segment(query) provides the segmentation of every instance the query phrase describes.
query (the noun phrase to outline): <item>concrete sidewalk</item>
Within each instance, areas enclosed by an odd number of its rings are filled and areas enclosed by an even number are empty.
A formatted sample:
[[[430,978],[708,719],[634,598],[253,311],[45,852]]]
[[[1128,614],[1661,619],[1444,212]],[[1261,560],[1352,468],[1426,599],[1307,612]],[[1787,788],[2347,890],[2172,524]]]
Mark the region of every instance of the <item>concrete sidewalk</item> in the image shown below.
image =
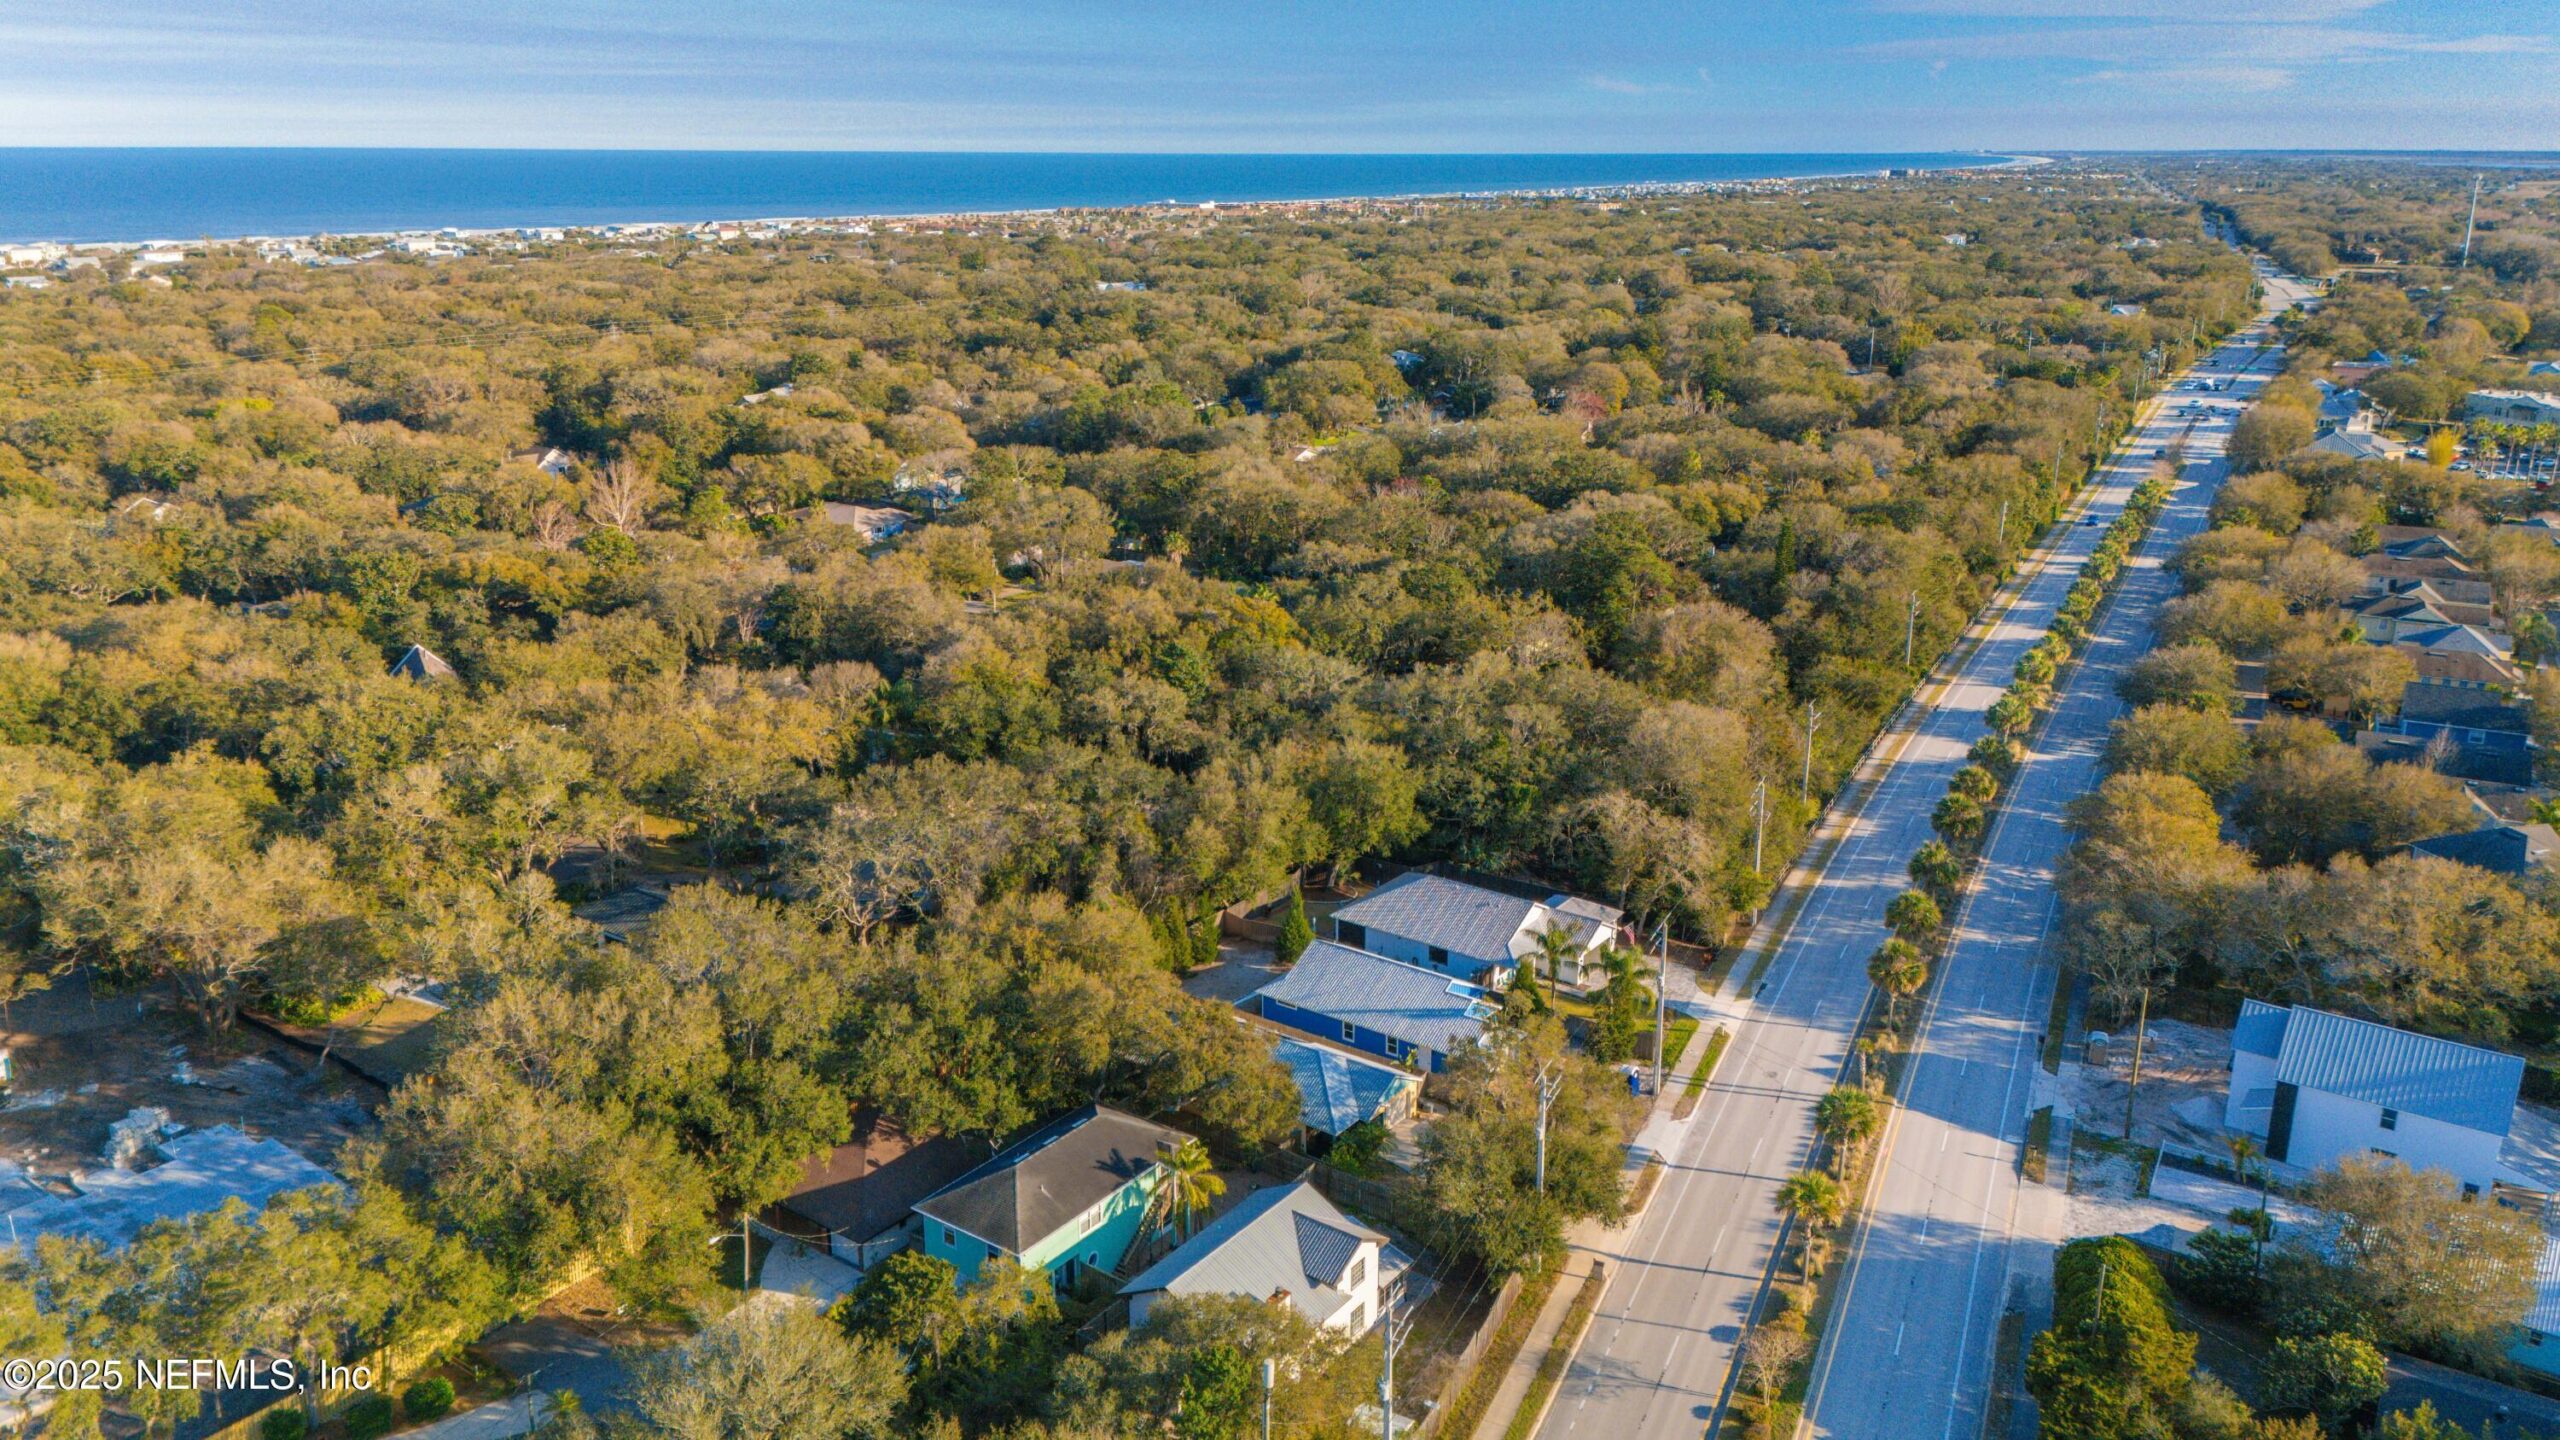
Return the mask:
[[[1557,1279],[1474,1434],[1477,1440],[1499,1440],[1526,1399],[1538,1369],[1552,1348],[1575,1299],[1596,1263],[1624,1266],[1623,1253],[1643,1216],[1665,1188],[1658,1183],[1642,1208],[1633,1211],[1616,1227],[1588,1219],[1567,1228],[1567,1253]],[[1665,1076],[1664,1093],[1629,1146],[1628,1184],[1635,1184],[1649,1162],[1673,1154],[1673,1142],[1697,1121],[1697,1111],[1685,1120],[1675,1116],[1675,1103],[1705,1052],[1716,1024],[1727,1023],[1713,1006],[1703,1006],[1702,1029],[1682,1059],[1685,1067]]]

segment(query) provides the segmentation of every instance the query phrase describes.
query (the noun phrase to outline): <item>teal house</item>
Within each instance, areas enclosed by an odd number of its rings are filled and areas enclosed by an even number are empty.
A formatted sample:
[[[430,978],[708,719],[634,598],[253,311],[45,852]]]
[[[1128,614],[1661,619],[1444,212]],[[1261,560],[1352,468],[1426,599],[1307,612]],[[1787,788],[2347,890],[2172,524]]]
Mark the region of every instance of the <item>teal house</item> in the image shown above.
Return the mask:
[[[1027,1267],[1048,1270],[1062,1291],[1088,1271],[1115,1278],[1143,1228],[1152,1199],[1165,1179],[1172,1153],[1191,1138],[1180,1132],[1107,1107],[1088,1106],[1049,1121],[914,1206],[925,1252],[952,1263],[962,1284],[970,1281],[990,1255],[1004,1255]]]

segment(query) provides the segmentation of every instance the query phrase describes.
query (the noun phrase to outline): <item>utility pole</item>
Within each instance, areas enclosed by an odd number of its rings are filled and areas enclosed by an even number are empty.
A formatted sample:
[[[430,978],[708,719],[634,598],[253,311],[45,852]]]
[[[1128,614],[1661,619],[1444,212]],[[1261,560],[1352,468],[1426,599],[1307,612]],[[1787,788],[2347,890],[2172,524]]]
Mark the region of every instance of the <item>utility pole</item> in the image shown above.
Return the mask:
[[[1919,608],[1919,598],[1916,590],[1909,592],[1906,617],[1905,669],[1909,668],[1913,662],[1916,633],[1916,620]]]
[[[1561,1089],[1564,1077],[1562,1067],[1542,1065],[1535,1078],[1537,1100],[1536,1139],[1536,1190],[1543,1195],[1546,1190],[1547,1133],[1552,1102]]]
[[[1800,798],[1809,798],[1810,772],[1814,736],[1819,727],[1820,715],[1818,708],[1809,702],[1806,708],[1807,717],[1805,735],[1802,779],[1800,783]]]
[[[2010,502],[2004,499],[2000,509],[1998,550],[2002,558],[2006,560],[2007,530],[2007,519],[2010,508]]]
[[[2135,1096],[2139,1083],[2147,1034],[2147,1011],[2150,986],[2145,985],[2140,993],[2140,1017],[2138,1021],[2136,1046],[2132,1058],[2132,1066],[2129,1078],[2125,1119],[2124,1138],[2130,1143],[2134,1130]]]
[[[1664,1087],[1666,1063],[1667,980],[1668,968],[1667,935],[1668,923],[1666,919],[1657,929],[1656,941],[1658,962],[1657,975],[1657,1003],[1654,1053],[1654,1102],[1659,1105]]]
[[[1396,1440],[1396,1352],[1404,1348],[1405,1338],[1413,1332],[1413,1321],[1407,1320],[1400,1325],[1396,1321],[1396,1291],[1389,1290],[1386,1299],[1386,1315],[1378,1323],[1379,1347],[1386,1352],[1386,1365],[1378,1371],[1378,1433],[1382,1440]]]
[[[1754,866],[1755,873],[1762,871],[1765,852],[1765,836],[1767,813],[1767,779],[1763,777],[1756,781],[1754,796],[1755,831]]]
[[[2458,269],[2467,270],[2468,258],[2471,251],[2478,201],[2481,191],[2482,177],[2476,173],[2474,186],[2466,219],[2465,235]]]
[[[1260,1373],[1264,1394],[1262,1440],[1270,1440],[1272,1432],[1273,1394],[1276,1381],[1276,1359],[1266,1358],[1261,1362]]]

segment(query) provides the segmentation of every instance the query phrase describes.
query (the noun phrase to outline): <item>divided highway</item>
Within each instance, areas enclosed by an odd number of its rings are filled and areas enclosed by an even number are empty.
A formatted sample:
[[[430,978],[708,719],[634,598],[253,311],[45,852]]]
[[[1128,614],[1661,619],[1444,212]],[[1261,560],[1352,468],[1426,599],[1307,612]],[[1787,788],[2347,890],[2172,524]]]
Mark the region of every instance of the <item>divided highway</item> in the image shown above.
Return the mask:
[[[2040,956],[2059,907],[2053,877],[2068,840],[2063,811],[2071,800],[2096,788],[2109,727],[2122,709],[2114,688],[2123,669],[2149,649],[2159,608],[2178,591],[2165,563],[2185,540],[2206,528],[2209,503],[2229,471],[2222,451],[2233,420],[2282,363],[2262,324],[2227,343],[2188,373],[2229,387],[2209,396],[2173,392],[2107,481],[2108,512],[2148,469],[2152,452],[2184,437],[2188,462],[2168,506],[2124,573],[2116,595],[2065,684],[1986,841],[1979,883],[1942,958],[1921,1047],[1905,1075],[1863,1221],[1817,1358],[1808,1406],[1814,1435],[1851,1440],[1971,1440],[1981,1428],[2014,1244],[2051,1243],[2043,1238],[2018,1239],[2019,1149],[2056,973]],[[2265,319],[2309,293],[2299,283],[2261,269]],[[2208,401],[2204,419],[2176,413],[2188,401]]]
[[[1609,1286],[1539,1432],[1543,1440],[1695,1440],[1718,1420],[1745,1322],[1770,1270],[1780,1227],[1775,1191],[1808,1162],[1814,1101],[1842,1077],[1870,990],[1864,963],[1883,938],[1882,909],[1906,884],[1907,857],[1930,837],[1929,816],[2023,653],[2041,638],[2103,528],[2066,523],[2058,545],[2015,583],[2012,602],[1947,678],[1916,696],[1899,731],[1879,739],[1865,800],[1833,850],[1744,1012],[1702,1105],[1662,1146],[1667,1172],[1643,1220],[1612,1248]],[[1841,1382],[1817,1392],[1815,1416],[1824,1433],[1876,1437],[1970,1436],[1957,1414],[1977,1415],[2007,1263],[2007,1198],[1970,1168],[1977,1160],[2007,1166],[2033,1055],[2026,1045],[2046,992],[2029,963],[2044,921],[1984,895],[1939,983],[1940,1009],[1910,1093],[1915,1109],[1944,1117],[1937,1129],[1899,1123],[1877,1221],[1883,1235],[1859,1264],[1857,1292],[1818,1358]],[[2147,468],[2151,451],[2171,444],[2186,418],[2158,412],[2087,495],[2087,515],[2111,521]],[[2012,857],[2038,835],[2023,820],[2003,822],[1989,889],[2035,891],[2036,856]],[[2199,525],[2213,467],[2193,467],[2161,530]],[[2131,592],[2110,614],[2110,634],[2134,616],[2147,634],[2147,603]],[[2253,352],[2242,344],[2203,362],[2210,373],[2235,371]],[[2056,715],[2052,743],[2106,719]],[[2300,292],[2269,277],[2271,309]],[[2038,779],[2032,783],[2056,811],[2067,794]],[[2054,840],[2043,857],[2041,892],[2049,898]],[[2156,569],[2127,582],[2157,582]]]

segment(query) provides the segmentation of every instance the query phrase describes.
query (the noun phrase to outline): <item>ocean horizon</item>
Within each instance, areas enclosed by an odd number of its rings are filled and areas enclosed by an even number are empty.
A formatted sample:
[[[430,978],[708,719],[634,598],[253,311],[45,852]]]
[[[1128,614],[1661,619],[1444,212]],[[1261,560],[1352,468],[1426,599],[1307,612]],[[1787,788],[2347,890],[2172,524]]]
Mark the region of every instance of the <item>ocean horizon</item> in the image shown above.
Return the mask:
[[[0,148],[0,241],[94,243],[424,230],[552,227],[777,218],[913,215],[1523,191],[1851,175],[1895,169],[1937,170],[1996,164],[2007,157],[1974,153],[1297,154],[531,150],[172,148]]]

